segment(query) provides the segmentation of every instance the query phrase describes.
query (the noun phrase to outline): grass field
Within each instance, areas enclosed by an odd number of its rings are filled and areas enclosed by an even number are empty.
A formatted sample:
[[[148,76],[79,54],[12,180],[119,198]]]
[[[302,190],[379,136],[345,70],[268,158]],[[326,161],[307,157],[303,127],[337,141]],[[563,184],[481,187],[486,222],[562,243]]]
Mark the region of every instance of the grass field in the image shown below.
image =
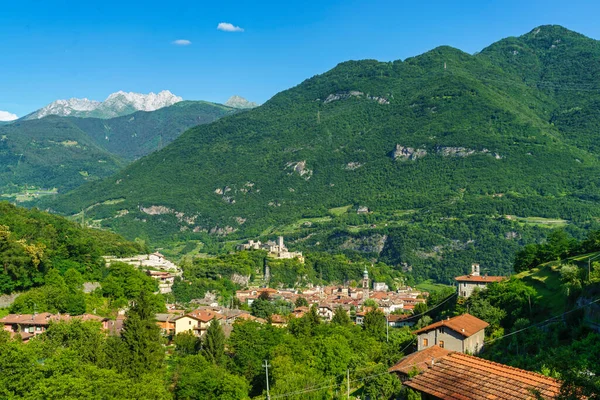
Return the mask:
[[[347,213],[352,206],[353,205],[349,205],[345,206],[339,207],[329,209],[328,212],[332,215],[338,217],[342,215]]]
[[[554,219],[539,217],[525,217],[509,216],[513,219],[523,224],[534,225],[541,227],[556,228],[563,227],[568,225],[568,221],[563,219]]]
[[[538,299],[544,299],[544,306],[547,307],[552,315],[560,314],[565,310],[567,297],[563,294],[563,287],[560,278],[560,262],[553,262],[547,263],[536,268],[526,271],[520,273],[515,276],[534,288],[537,291]]]
[[[419,291],[433,292],[442,290],[453,286],[436,283],[435,284],[432,280],[428,280],[415,285],[416,289],[421,290]]]

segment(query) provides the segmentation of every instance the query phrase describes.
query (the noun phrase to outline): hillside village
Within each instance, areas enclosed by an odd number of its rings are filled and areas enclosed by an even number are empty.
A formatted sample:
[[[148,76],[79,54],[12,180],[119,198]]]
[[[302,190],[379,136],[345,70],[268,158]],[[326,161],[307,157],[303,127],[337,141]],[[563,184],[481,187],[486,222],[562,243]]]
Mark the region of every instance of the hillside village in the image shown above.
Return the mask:
[[[554,398],[560,393],[560,381],[542,375],[496,363],[477,357],[484,350],[485,330],[490,324],[467,313],[444,319],[417,329],[413,328],[420,316],[413,313],[417,304],[425,305],[429,294],[406,286],[392,292],[382,282],[371,282],[366,269],[360,287],[330,286],[316,287],[304,290],[263,288],[253,287],[236,291],[235,295],[239,303],[249,308],[256,301],[274,301],[281,300],[294,304],[306,304],[295,308],[287,315],[273,313],[264,319],[244,310],[219,306],[215,304],[199,307],[187,312],[174,305],[167,305],[167,312],[155,314],[156,323],[165,337],[171,338],[188,332],[201,339],[205,337],[211,325],[218,324],[228,337],[238,322],[249,321],[284,329],[292,319],[300,319],[312,313],[325,322],[331,323],[336,313],[344,313],[357,325],[364,325],[367,314],[381,311],[385,316],[386,330],[407,327],[411,329],[414,336],[412,352],[388,369],[389,373],[397,377],[405,386],[422,394],[423,398],[447,398],[461,385],[468,385],[471,398],[488,398],[501,391],[509,398],[525,398],[533,391],[539,392],[543,398]],[[100,322],[103,330],[113,335],[121,335],[124,319],[123,315],[115,321],[88,314],[72,317],[68,315],[36,314],[8,315],[0,319],[0,323],[11,336],[19,335],[24,343],[47,331],[51,323],[74,320]],[[481,290],[485,290],[487,284],[502,281],[505,277],[480,276],[480,264],[473,264],[469,275],[456,277],[458,286],[454,295],[465,300]],[[170,270],[175,270],[171,264],[165,264],[164,256],[157,253],[145,257],[140,256],[127,259],[140,267],[150,265],[154,267],[168,265]],[[150,274],[156,280],[158,275]]]
[[[2,63],[4,84],[0,100],[0,400],[343,400],[600,400],[600,46],[599,3],[520,2],[491,4],[439,2],[305,2],[301,4],[246,2],[207,5],[200,2],[120,4],[54,2],[42,8],[13,2],[0,13],[7,62]],[[558,25],[541,25],[522,32],[523,25],[541,18],[569,22],[583,34]],[[236,95],[223,102],[233,90],[258,100],[254,103]],[[209,100],[185,100],[168,89],[187,95]]]
[[[252,343],[239,344],[241,331],[248,333],[247,329],[266,335],[264,339],[300,335],[299,340],[307,340],[321,329],[345,329],[349,338],[372,340],[387,348],[392,357],[381,370],[402,393],[417,393],[423,398],[445,398],[464,382],[468,382],[470,399],[484,399],[501,390],[509,398],[518,398],[532,391],[539,391],[545,399],[556,398],[564,383],[557,377],[548,377],[524,368],[516,368],[495,353],[500,347],[494,343],[506,336],[511,337],[500,325],[498,317],[520,309],[511,302],[518,298],[526,308],[519,311],[526,315],[528,306],[545,307],[531,297],[533,292],[519,278],[481,274],[487,267],[474,262],[467,268],[468,274],[454,277],[455,286],[432,285],[430,291],[404,284],[404,275],[386,275],[386,265],[338,257],[335,265],[349,269],[357,279],[345,279],[340,283],[325,283],[318,275],[313,283],[295,279],[295,284],[288,287],[277,281],[269,281],[269,268],[276,270],[283,265],[301,268],[332,260],[289,250],[281,236],[275,241],[249,242],[238,247],[238,251],[214,258],[200,258],[177,265],[160,252],[116,257],[106,256],[100,258],[100,268],[114,278],[81,284],[80,288],[65,286],[60,289],[71,293],[80,291],[88,300],[144,286],[153,290],[155,298],[165,302],[151,313],[148,323],[156,330],[162,351],[177,352],[186,343],[207,347],[219,335],[235,349],[231,355],[254,348]],[[132,313],[138,305],[133,296],[131,300],[115,302],[115,307],[97,314],[97,309],[88,307],[76,313],[60,312],[37,311],[37,305],[33,304],[33,312],[12,312],[0,318],[4,334],[25,346],[35,346],[62,325],[95,324],[105,338],[128,341]],[[249,272],[248,279],[236,281],[230,293],[214,286],[187,301],[172,301],[181,297],[184,289],[232,278],[242,270]],[[576,305],[584,309],[581,329],[595,329],[599,307],[593,305],[593,292],[578,299]],[[546,267],[544,281],[560,283],[574,266]],[[11,308],[27,311],[27,303],[34,300],[20,300],[17,295]],[[207,280],[194,281],[194,274],[209,272],[214,276]],[[498,290],[509,290],[508,294],[502,294],[500,304],[486,296],[498,296]],[[354,375],[354,390],[365,390],[358,377]],[[300,333],[307,329],[315,330],[308,336]],[[128,278],[118,284],[119,276]],[[134,285],[127,290],[129,279]],[[101,304],[94,300],[94,307]]]

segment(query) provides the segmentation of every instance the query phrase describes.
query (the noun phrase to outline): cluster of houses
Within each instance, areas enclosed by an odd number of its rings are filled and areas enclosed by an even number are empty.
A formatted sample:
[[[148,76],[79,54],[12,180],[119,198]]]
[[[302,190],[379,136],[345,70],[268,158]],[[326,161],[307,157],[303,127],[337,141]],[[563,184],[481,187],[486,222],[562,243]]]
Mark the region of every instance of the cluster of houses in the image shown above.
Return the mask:
[[[413,332],[416,336],[417,351],[405,357],[389,369],[390,373],[394,374],[408,387],[420,393],[422,399],[456,399],[469,400],[492,399],[554,399],[560,394],[561,382],[553,378],[536,373],[500,364],[477,357],[484,347],[485,341],[485,330],[490,324],[467,313],[433,323]],[[483,291],[489,283],[502,281],[506,277],[481,275],[479,264],[473,264],[471,274],[455,278],[458,285],[458,295],[466,299],[477,289]]]
[[[283,237],[279,236],[276,242],[274,241],[268,241],[265,243],[263,243],[259,240],[255,241],[250,239],[249,242],[244,244],[238,245],[238,250],[266,250],[269,256],[273,258],[280,259],[297,259],[303,263],[304,261],[303,252],[292,252],[285,246]]]
[[[300,298],[304,298],[310,306],[315,305],[326,320],[330,320],[334,310],[339,307],[348,312],[362,308],[364,302],[368,299],[374,301],[385,314],[391,314],[397,311],[411,313],[417,303],[425,303],[428,293],[419,291],[409,287],[400,288],[396,291],[389,291],[387,285],[382,282],[374,282],[371,289],[368,273],[365,269],[360,287],[352,287],[339,285],[309,288],[301,291],[297,289],[250,288],[236,291],[236,297],[240,303],[250,305],[258,298],[265,295],[274,300],[279,299],[294,303]]]
[[[157,251],[151,254],[137,255],[132,257],[118,258],[111,256],[104,256],[106,267],[110,267],[110,264],[114,262],[120,262],[128,264],[140,269],[145,270],[146,274],[156,280],[158,283],[159,288],[158,293],[165,294],[171,292],[175,277],[182,275],[182,271],[177,265],[165,258],[165,256]]]
[[[88,321],[95,321],[100,323],[103,329],[109,333],[120,334],[123,324],[123,317],[121,316],[114,320],[109,319],[90,314],[85,314],[77,316],[72,316],[68,314],[52,314],[44,311],[44,313],[24,314],[10,314],[0,319],[0,325],[3,326],[3,330],[9,332],[11,337],[20,336],[24,343],[32,338],[43,333],[47,330],[51,323],[62,322],[68,322],[73,320]]]
[[[389,369],[390,373],[397,375],[404,385],[420,393],[423,399],[457,399],[468,400],[491,399],[553,399],[559,395],[561,384],[556,379],[532,372],[489,361],[475,356],[483,349],[485,329],[488,323],[468,314],[458,316],[437,322],[413,332],[417,335],[417,351],[405,357]]]

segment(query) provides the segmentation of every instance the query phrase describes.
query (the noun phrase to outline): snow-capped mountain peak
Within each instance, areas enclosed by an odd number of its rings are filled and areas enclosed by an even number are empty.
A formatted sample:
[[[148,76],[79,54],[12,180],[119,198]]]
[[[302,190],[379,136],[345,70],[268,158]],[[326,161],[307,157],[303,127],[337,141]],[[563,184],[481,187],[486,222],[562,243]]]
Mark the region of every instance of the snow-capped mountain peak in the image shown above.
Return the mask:
[[[120,91],[110,94],[104,102],[95,101],[87,99],[72,98],[68,100],[59,100],[55,101],[26,117],[28,119],[38,119],[49,115],[104,118],[111,118],[129,114],[138,111],[153,111],[165,107],[170,106],[183,100],[181,97],[176,96],[166,89],[157,94],[154,93],[144,94]]]

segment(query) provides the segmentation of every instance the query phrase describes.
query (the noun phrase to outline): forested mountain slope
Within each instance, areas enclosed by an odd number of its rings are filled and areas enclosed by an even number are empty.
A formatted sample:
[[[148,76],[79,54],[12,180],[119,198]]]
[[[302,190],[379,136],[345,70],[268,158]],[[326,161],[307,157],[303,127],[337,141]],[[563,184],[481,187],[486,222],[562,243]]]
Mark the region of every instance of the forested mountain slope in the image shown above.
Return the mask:
[[[14,194],[22,192],[27,187],[51,189],[55,188],[60,192],[68,191],[88,181],[94,181],[114,174],[129,162],[165,146],[186,130],[197,125],[210,123],[223,116],[237,112],[232,108],[217,104],[200,101],[184,101],[152,112],[139,111],[126,116],[109,119],[48,116],[41,119],[19,120],[11,124],[0,126],[0,194]]]
[[[106,150],[127,160],[134,160],[161,148],[167,145],[183,132],[193,126],[210,123],[226,115],[232,114],[236,111],[232,108],[218,104],[201,101],[183,101],[151,112],[139,111],[129,115],[110,119],[88,118],[71,118],[72,122],[89,135],[95,143]]]
[[[88,181],[105,177],[116,172],[126,164],[123,160],[98,146],[90,137],[70,120],[52,116],[41,120],[19,121],[0,127],[0,193],[9,193],[18,192],[25,185],[51,189],[56,188],[66,191],[74,188]]]
[[[485,260],[491,273],[508,273],[517,247],[544,237],[544,222],[567,224],[574,230],[595,224],[600,213],[598,193],[600,164],[594,149],[598,124],[587,115],[597,113],[594,105],[600,90],[596,78],[600,72],[598,42],[557,26],[542,26],[520,37],[502,40],[474,56],[444,45],[417,57],[392,62],[350,61],[278,94],[259,108],[189,130],[164,149],[135,162],[117,175],[84,187],[43,206],[69,215],[87,207],[88,216],[130,237],[140,236],[151,239],[196,238],[224,235],[235,238],[286,233],[300,246],[331,248],[378,233],[382,245],[370,251],[395,264],[415,267],[415,275],[449,281],[472,261]],[[370,214],[355,215],[358,207],[368,207]],[[541,218],[533,225],[530,217]]]
[[[43,284],[45,275],[49,270],[54,269],[62,273],[71,268],[76,270],[87,280],[98,280],[106,273],[105,263],[101,255],[116,255],[123,256],[137,254],[146,250],[142,245],[127,241],[118,235],[110,232],[84,228],[64,218],[36,210],[32,210],[16,207],[6,202],[0,202],[0,273],[0,294],[26,289]]]

